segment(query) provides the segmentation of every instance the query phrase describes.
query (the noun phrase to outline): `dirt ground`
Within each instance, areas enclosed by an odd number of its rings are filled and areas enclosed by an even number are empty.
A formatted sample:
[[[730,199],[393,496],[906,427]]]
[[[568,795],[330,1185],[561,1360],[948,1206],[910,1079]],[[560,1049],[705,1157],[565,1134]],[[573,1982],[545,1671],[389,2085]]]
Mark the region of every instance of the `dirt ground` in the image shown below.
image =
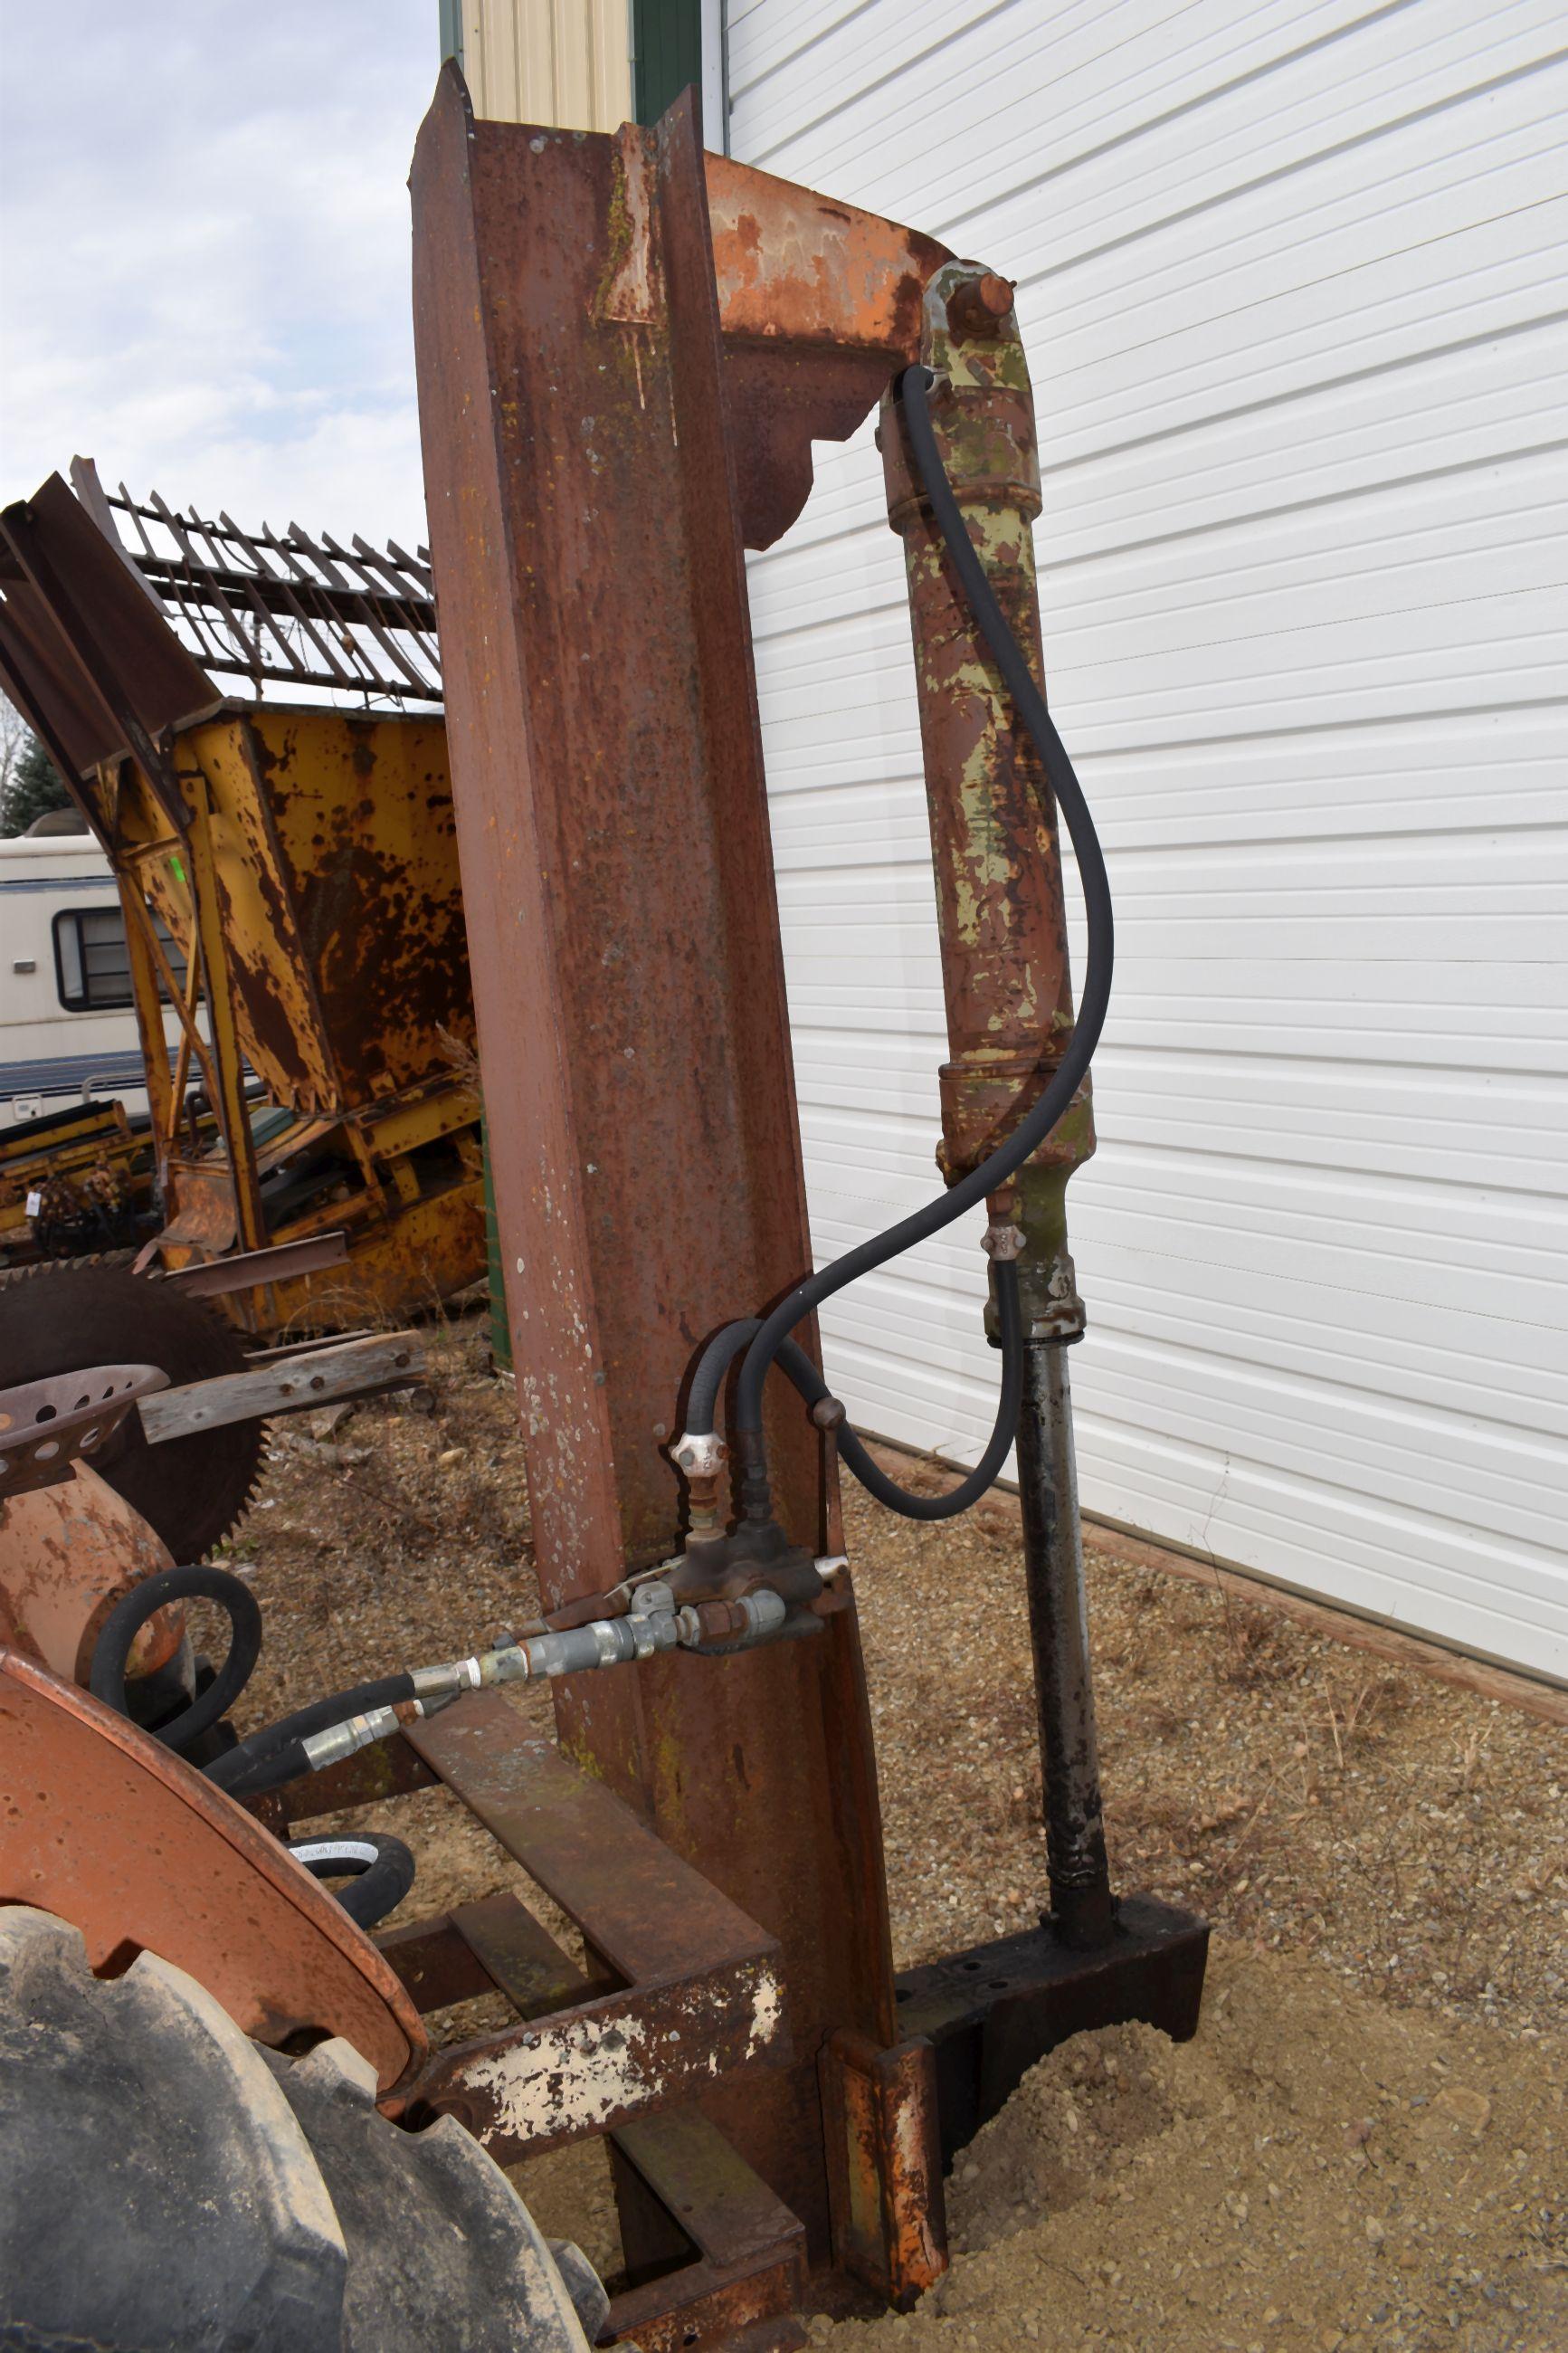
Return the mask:
[[[1110,1841],[1118,1883],[1190,1904],[1217,1930],[1201,2034],[1182,2050],[1141,2028],[1084,2037],[1046,2061],[963,2158],[950,2189],[956,2259],[948,2276],[910,2318],[837,2326],[845,2346],[930,2348],[1342,2348],[1460,2346],[1472,2353],[1568,2346],[1568,2069],[1562,2035],[1568,1968],[1568,1738],[1548,1723],[1305,1633],[1266,1606],[1238,1601],[1136,1563],[1097,1531],[1089,1572]],[[433,1336],[432,1410],[372,1404],[329,1434],[321,1419],[280,1429],[264,1486],[232,1552],[264,1606],[268,1648],[238,1714],[243,1726],[391,1666],[454,1655],[535,1607],[510,1386],[488,1373],[482,1325],[470,1321]],[[878,1736],[896,1952],[900,1966],[1026,1924],[1045,1901],[1045,1860],[1016,1506],[1001,1496],[953,1525],[906,1524],[851,1491],[845,1510]],[[421,1864],[408,1917],[524,1881],[445,1793],[426,1792],[385,1811]],[[594,2168],[583,2159],[531,2169],[525,2189],[551,2230],[569,2230],[613,2269],[613,2222]],[[544,1727],[543,1693],[519,1702]]]
[[[960,2159],[949,2192],[954,2264],[911,2317],[813,2328],[837,2353],[961,2353],[967,2348],[1118,2348],[1118,2353],[1360,2353],[1360,2348],[1464,2348],[1464,2353],[1539,2353],[1568,2346],[1568,2049],[1351,1995],[1319,1964],[1253,1953],[1225,1940],[1215,1948],[1201,2033],[1184,2047],[1142,2025],[1081,2035],[1042,2062]]]

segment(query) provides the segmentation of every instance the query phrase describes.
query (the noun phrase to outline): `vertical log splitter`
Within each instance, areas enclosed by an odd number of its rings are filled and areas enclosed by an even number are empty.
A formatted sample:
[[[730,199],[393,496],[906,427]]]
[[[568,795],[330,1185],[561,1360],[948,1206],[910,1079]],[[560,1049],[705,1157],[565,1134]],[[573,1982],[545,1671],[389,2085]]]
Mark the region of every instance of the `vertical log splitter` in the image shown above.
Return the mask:
[[[941,2166],[1040,2053],[1079,2027],[1137,2015],[1185,2036],[1196,2027],[1207,1931],[1162,1903],[1111,1895],[1101,1822],[1065,1350],[1084,1328],[1065,1228],[1066,1180],[1094,1147],[1087,1069],[1109,985],[1109,904],[1091,825],[1046,711],[1031,527],[1041,503],[1030,384],[1007,281],[910,230],[702,151],[690,92],[654,128],[599,136],[477,120],[448,67],[415,156],[416,321],[421,415],[465,901],[547,1640],[642,1664],[556,1683],[561,1749],[777,1944],[777,2063],[737,2084],[718,2073],[695,2106],[804,2229],[806,2262],[905,2304],[942,2268]],[[813,438],[844,439],[877,401],[890,521],[906,549],[951,1050],[942,1078],[945,1196],[886,1236],[804,1281],[810,1261],[742,551],[776,541],[809,494]],[[837,1459],[895,1504],[930,1517],[982,1493],[1016,1438],[1046,1795],[1051,1907],[1037,1927],[894,1978],[869,1724],[851,1580],[839,1551]],[[983,1200],[1004,1380],[998,1432],[981,1467],[949,1498],[902,1498],[848,1430],[819,1372],[814,1307],[845,1281]],[[616,2137],[623,2235],[652,2268],[674,2245],[646,2192],[656,2117]],[[1089,907],[1091,970],[1074,1025],[1055,805],[1069,818]],[[464,1702],[416,1737],[435,1770],[457,1780]],[[718,1407],[736,1361],[734,1520]]]

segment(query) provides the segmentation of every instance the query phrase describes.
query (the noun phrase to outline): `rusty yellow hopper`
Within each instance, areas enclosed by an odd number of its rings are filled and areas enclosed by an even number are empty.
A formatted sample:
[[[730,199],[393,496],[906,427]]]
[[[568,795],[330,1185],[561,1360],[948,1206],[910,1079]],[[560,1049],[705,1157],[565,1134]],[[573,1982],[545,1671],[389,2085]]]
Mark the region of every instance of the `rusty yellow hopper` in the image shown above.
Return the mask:
[[[78,463],[78,497],[58,475],[0,520],[0,673],[51,752],[111,860],[124,911],[131,976],[145,1060],[163,1225],[145,1254],[170,1267],[343,1230],[348,1262],[274,1284],[254,1317],[335,1327],[429,1307],[484,1272],[483,1190],[471,997],[427,573],[416,558],[263,534],[105,498],[90,469]],[[336,692],[335,705],[226,701],[207,671],[244,668],[261,682]],[[115,533],[114,507],[131,518],[142,544],[132,552]],[[193,620],[205,667],[175,630]]]

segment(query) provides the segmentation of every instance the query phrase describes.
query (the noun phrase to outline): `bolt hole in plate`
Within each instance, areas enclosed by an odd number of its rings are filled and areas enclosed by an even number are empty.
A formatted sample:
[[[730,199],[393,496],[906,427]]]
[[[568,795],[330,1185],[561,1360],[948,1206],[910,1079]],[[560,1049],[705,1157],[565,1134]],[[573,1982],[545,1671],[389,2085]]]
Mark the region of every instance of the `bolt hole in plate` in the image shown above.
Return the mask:
[[[73,1462],[80,1454],[97,1449],[142,1397],[167,1386],[167,1375],[154,1366],[134,1365],[94,1368],[88,1377],[100,1396],[82,1395],[83,1372],[79,1370],[0,1391],[0,1491],[10,1496],[69,1477]]]

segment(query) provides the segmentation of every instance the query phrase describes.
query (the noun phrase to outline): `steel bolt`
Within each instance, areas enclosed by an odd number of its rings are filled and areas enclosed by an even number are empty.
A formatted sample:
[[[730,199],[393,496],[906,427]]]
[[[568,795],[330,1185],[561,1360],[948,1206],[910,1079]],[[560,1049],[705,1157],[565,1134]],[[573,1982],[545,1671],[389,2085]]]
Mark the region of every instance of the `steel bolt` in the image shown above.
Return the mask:
[[[987,272],[961,282],[947,300],[947,315],[950,331],[960,338],[993,338],[1013,308],[1014,290],[1012,283],[995,273]]]

